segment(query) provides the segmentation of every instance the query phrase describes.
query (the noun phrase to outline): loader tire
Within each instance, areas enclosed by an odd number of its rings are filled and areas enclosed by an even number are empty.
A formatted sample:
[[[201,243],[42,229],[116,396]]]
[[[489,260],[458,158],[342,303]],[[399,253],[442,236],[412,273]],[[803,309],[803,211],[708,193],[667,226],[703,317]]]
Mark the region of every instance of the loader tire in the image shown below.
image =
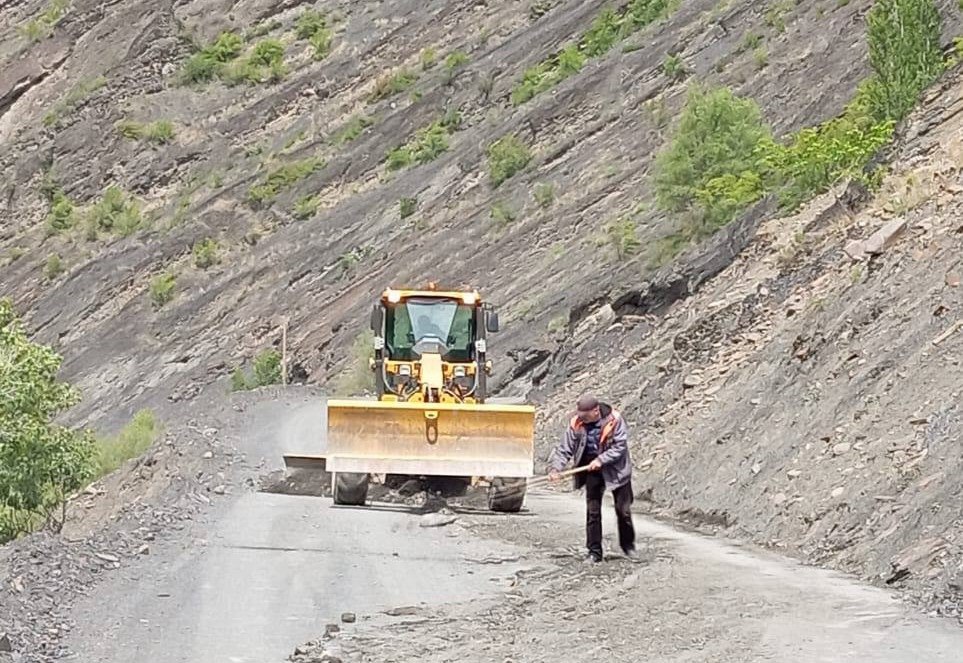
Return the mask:
[[[523,478],[506,478],[498,477],[493,480],[489,488],[488,501],[490,510],[498,512],[517,512],[521,510],[527,489],[527,481]]]
[[[369,482],[369,475],[365,473],[342,473],[334,474],[333,500],[336,505],[364,505],[367,497]]]

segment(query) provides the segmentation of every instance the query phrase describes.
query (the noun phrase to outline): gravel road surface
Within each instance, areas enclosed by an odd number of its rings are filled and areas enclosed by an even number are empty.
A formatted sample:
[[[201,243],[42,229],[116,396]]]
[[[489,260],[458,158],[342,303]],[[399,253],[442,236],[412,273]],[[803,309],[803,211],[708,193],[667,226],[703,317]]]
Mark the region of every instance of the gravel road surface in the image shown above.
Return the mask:
[[[340,633],[318,648],[336,647],[344,661],[530,661],[585,660],[601,654],[614,661],[757,661],[898,663],[960,661],[963,631],[950,621],[924,616],[882,591],[830,572],[803,566],[774,554],[675,529],[639,516],[636,521],[644,559],[635,564],[614,553],[599,567],[581,564],[583,503],[580,495],[542,491],[529,495],[526,511],[513,517],[451,504],[455,522],[426,528],[430,517],[402,504],[378,503],[364,509],[333,507],[329,498],[264,493],[232,484],[221,507],[151,551],[150,560],[118,570],[76,605],[69,648],[89,663],[146,660],[156,663],[284,661],[296,648],[321,637],[329,624],[338,624]],[[282,451],[309,451],[323,423],[321,405],[297,401],[261,403],[242,414],[248,456],[264,458],[263,474],[279,467]],[[608,549],[616,550],[611,504],[607,499],[604,524]]]

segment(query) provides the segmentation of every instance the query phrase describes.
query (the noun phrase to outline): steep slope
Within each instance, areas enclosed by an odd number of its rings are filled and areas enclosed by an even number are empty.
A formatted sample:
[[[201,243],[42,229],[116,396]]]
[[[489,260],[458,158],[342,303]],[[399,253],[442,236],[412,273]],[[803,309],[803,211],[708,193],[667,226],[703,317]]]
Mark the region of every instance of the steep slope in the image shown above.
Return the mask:
[[[908,120],[898,145],[891,150],[892,168],[875,196],[854,184],[844,185],[790,219],[751,214],[716,240],[723,249],[746,246],[730,265],[691,296],[665,302],[666,284],[691,284],[708,260],[727,253],[718,246],[704,247],[655,277],[648,289],[613,289],[554,355],[542,387],[552,394],[544,411],[559,411],[583,388],[597,388],[622,407],[634,428],[638,492],[655,510],[851,572],[884,585],[902,588],[945,615],[959,616],[963,573],[963,513],[959,502],[963,333],[963,261],[963,72],[958,71],[930,93],[925,106]]]
[[[510,97],[523,72],[587,30],[604,3],[397,3],[378,5],[319,3],[334,31],[329,54],[318,62],[309,40],[296,35],[306,3],[95,3],[78,0],[67,7],[47,38],[32,43],[22,33],[42,14],[39,2],[14,2],[4,13],[2,67],[3,250],[10,261],[0,276],[0,291],[13,295],[41,340],[54,343],[66,355],[65,372],[87,395],[75,416],[123,420],[138,407],[192,396],[258,349],[279,342],[277,315],[290,316],[290,342],[301,377],[327,384],[356,359],[348,349],[362,327],[372,295],[386,284],[435,280],[473,283],[503,305],[508,325],[497,347],[501,381],[518,372],[505,362],[507,350],[525,367],[546,355],[561,315],[618,283],[634,283],[648,268],[644,256],[619,261],[607,243],[606,224],[631,212],[642,244],[665,234],[667,218],[642,204],[649,196],[648,167],[684,97],[686,76],[725,83],[758,100],[778,133],[813,124],[839,112],[866,71],[862,18],[870,2],[785,4],[682,2],[663,19],[630,35],[553,88],[516,107]],[[240,62],[264,39],[281,39],[285,72],[278,82],[177,84],[194,43],[210,45],[224,29],[246,36]],[[385,155],[447,112],[457,108],[462,118],[447,150],[423,165],[389,172]],[[494,187],[486,169],[488,145],[514,132],[534,155],[524,170]],[[151,280],[167,272],[176,277],[172,300],[159,309],[151,303]],[[219,244],[220,262],[206,269],[197,268],[190,249],[209,237]],[[171,122],[172,140],[130,139],[148,122]],[[386,78],[407,67],[417,81],[394,95]],[[532,199],[538,184],[553,186],[554,199],[546,210]],[[401,220],[398,201],[415,197],[415,214]],[[458,51],[468,59],[449,73],[442,59]],[[282,165],[273,200],[260,187]],[[422,52],[434,48],[440,63],[423,71]],[[664,66],[669,53],[680,56],[688,74]],[[123,201],[126,194],[138,198],[140,223]],[[960,20],[946,2],[948,35]],[[100,202],[92,232],[86,210]],[[75,226],[50,236],[49,223]],[[158,282],[155,293],[161,303],[171,294]]]
[[[12,295],[39,340],[54,344],[66,357],[64,377],[77,383],[87,397],[72,416],[111,429],[144,405],[177,413],[177,401],[221,395],[234,366],[280,341],[279,322],[287,316],[297,379],[332,386],[359,361],[352,348],[373,295],[389,283],[471,282],[503,306],[505,331],[494,346],[499,388],[539,399],[544,413],[564,414],[578,389],[598,388],[631,416],[645,494],[671,512],[721,522],[740,534],[874,577],[950,596],[959,589],[951,446],[957,435],[955,334],[933,347],[958,314],[959,290],[950,284],[961,236],[952,225],[959,178],[957,79],[918,116],[895,155],[907,169],[937,169],[900,182],[914,199],[891,208],[907,218],[909,231],[895,248],[856,271],[843,255],[846,238],[869,235],[881,223],[854,187],[844,199],[781,221],[768,200],[705,245],[656,274],[645,252],[621,256],[621,235],[608,224],[629,217],[631,235],[645,247],[670,232],[673,220],[652,206],[651,165],[685,99],[687,81],[722,83],[757,101],[778,136],[839,114],[868,72],[864,20],[870,1],[801,3],[693,0],[667,4],[666,15],[623,36],[554,87],[516,105],[524,73],[586,32],[607,5],[573,2],[218,3],[214,2],[102,3],[8,1],[0,18],[0,164],[3,171],[0,293]],[[488,149],[511,134],[528,147],[513,154],[519,170],[492,178]],[[947,45],[961,27],[958,2],[939,3]],[[437,121],[414,156],[394,151]],[[303,21],[308,8],[325,12],[328,28]],[[560,424],[546,414],[540,430],[549,442]],[[229,29],[243,38],[217,41]]]

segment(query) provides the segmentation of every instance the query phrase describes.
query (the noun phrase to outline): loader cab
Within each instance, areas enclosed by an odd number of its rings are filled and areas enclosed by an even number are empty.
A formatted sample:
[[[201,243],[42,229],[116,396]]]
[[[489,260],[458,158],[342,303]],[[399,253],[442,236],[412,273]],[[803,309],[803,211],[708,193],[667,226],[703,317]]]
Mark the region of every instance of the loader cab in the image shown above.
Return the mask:
[[[371,311],[371,327],[375,341],[375,356],[372,363],[378,397],[383,400],[459,402],[484,402],[487,378],[491,370],[491,364],[486,358],[486,335],[499,331],[498,313],[474,291],[406,291],[389,289],[385,291]]]

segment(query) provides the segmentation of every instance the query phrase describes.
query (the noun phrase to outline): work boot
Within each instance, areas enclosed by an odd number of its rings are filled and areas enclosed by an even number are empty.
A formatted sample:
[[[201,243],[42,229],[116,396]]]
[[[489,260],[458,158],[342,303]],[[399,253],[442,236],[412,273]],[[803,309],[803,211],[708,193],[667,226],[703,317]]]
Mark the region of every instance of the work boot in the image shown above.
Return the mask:
[[[595,553],[590,552],[584,557],[584,562],[588,564],[597,564],[602,562],[602,557]]]
[[[633,547],[628,549],[623,549],[623,554],[624,552],[625,557],[631,561],[636,562],[640,561],[640,556],[637,550]]]

